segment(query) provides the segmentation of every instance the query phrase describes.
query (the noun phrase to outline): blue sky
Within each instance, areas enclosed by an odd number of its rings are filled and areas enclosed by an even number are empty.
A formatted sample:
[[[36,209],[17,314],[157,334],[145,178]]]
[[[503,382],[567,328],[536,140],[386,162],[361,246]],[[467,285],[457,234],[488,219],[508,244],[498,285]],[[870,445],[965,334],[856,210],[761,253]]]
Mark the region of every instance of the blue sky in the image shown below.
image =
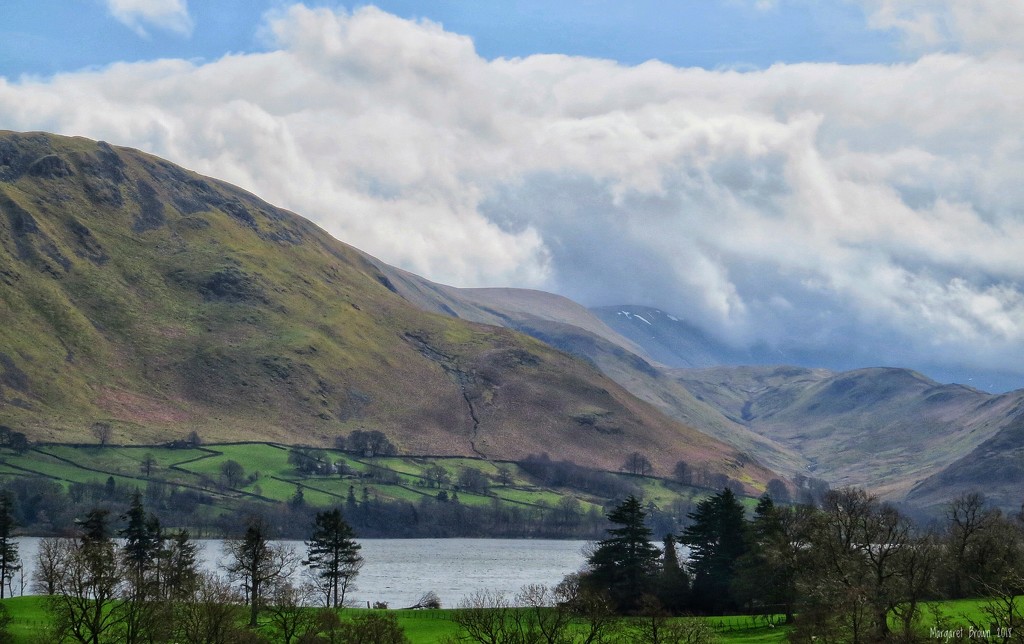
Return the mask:
[[[472,37],[479,53],[486,58],[526,56],[537,53],[556,53],[612,59],[629,65],[656,59],[678,66],[762,68],[778,62],[825,61],[847,63],[886,62],[905,58],[893,33],[868,28],[863,9],[848,2],[783,2],[759,9],[751,0],[692,0],[687,2],[592,0],[553,2],[549,0],[443,0],[428,2],[413,0],[382,0],[374,5],[405,18],[426,18],[443,24],[446,29]],[[0,75],[14,79],[23,74],[48,75],[118,62],[171,58],[215,60],[230,52],[260,52],[270,45],[261,29],[266,14],[286,5],[278,0],[194,0],[187,5],[192,24],[190,30],[167,28],[139,17],[136,29],[118,20],[101,0],[9,0],[4,3],[0,39]],[[310,6],[354,9],[367,3],[306,2]]]
[[[238,185],[310,219],[335,236],[384,260],[439,282],[461,286],[511,286],[550,290],[589,306],[641,304],[661,308],[734,345],[764,344],[786,355],[815,355],[828,367],[908,366],[941,377],[993,388],[1024,385],[1024,149],[1019,120],[1024,91],[1024,0],[918,0],[458,1],[381,0],[378,5],[242,0],[9,0],[0,4],[0,129],[43,130],[135,147]]]

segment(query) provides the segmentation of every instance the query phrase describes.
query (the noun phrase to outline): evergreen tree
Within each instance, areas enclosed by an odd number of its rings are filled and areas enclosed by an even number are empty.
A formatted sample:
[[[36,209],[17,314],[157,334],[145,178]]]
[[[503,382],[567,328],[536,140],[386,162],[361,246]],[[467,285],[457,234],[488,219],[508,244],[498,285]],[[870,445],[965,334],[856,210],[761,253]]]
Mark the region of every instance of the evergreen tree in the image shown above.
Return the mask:
[[[630,611],[636,609],[643,594],[652,592],[656,576],[659,551],[651,542],[651,531],[645,524],[645,513],[640,501],[632,495],[606,516],[616,527],[608,529],[609,537],[598,542],[594,551],[588,558],[590,570],[585,576],[584,583],[595,590],[607,592],[619,611]]]
[[[326,606],[335,608],[344,605],[346,591],[351,588],[351,584],[362,565],[362,558],[359,552],[361,546],[355,542],[352,528],[345,522],[339,509],[316,513],[312,534],[307,544],[307,560],[301,562],[316,571],[317,585],[324,594]]]
[[[732,593],[736,561],[746,553],[746,547],[744,511],[731,489],[727,489],[700,502],[695,511],[687,515],[693,522],[682,534],[680,542],[690,547],[690,557],[694,579],[692,592],[694,609],[711,612],[735,609],[737,605]]]
[[[141,493],[136,489],[131,498],[129,509],[120,517],[127,522],[125,528],[119,531],[119,535],[125,540],[122,549],[122,556],[130,573],[134,576],[133,583],[137,581],[141,584],[149,570],[155,566],[161,545],[159,521],[152,515],[147,515],[141,500]]]
[[[674,535],[668,534],[664,539],[661,571],[658,582],[656,595],[662,606],[673,614],[685,610],[689,602],[690,588],[689,577],[679,562]]]
[[[127,591],[122,608],[125,613],[125,641],[130,642],[143,641],[144,633],[153,631],[158,622],[158,606],[153,602],[159,592],[159,565],[162,554],[162,533],[158,519],[153,515],[147,515],[141,500],[141,493],[136,489],[132,496],[128,510],[120,517],[128,523],[119,533],[124,540],[121,550],[121,558],[124,563]]]
[[[805,559],[808,551],[813,521],[813,512],[808,506],[788,507],[775,505],[770,496],[766,495],[758,502],[748,533],[748,552],[737,561],[733,590],[738,600],[767,614],[784,613],[787,623],[793,622],[795,606],[798,598],[797,580],[799,570],[806,565]]]
[[[13,512],[13,498],[10,492],[5,490],[0,495],[0,600],[5,597],[6,588],[15,574],[21,567],[18,545],[13,536],[13,530],[15,523]]]
[[[171,599],[180,599],[192,596],[199,580],[198,555],[198,545],[191,539],[187,530],[179,530],[171,539],[166,555],[167,563],[164,577],[165,591],[164,596]]]

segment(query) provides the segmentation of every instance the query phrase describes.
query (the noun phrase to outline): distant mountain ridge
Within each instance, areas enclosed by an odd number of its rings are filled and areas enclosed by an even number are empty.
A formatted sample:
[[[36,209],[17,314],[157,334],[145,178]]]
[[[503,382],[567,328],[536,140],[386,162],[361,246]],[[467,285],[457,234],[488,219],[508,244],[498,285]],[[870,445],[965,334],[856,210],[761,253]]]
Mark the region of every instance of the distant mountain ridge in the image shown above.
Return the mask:
[[[785,357],[762,346],[746,348],[734,348],[718,340],[695,325],[670,313],[651,307],[631,305],[595,307],[590,310],[602,321],[623,337],[640,346],[653,359],[670,367],[697,368],[731,365],[743,365],[785,362]]]
[[[700,368],[720,366],[769,366],[788,365],[809,368],[824,368],[838,372],[878,366],[906,368],[904,364],[879,364],[869,361],[866,356],[852,357],[848,355],[850,348],[839,343],[830,348],[810,348],[792,343],[772,346],[760,341],[737,346],[724,342],[686,319],[685,314],[634,304],[624,304],[591,308],[595,315],[626,340],[640,346],[654,360],[670,367],[685,368]],[[1024,387],[1024,375],[989,369],[931,364],[923,364],[912,367],[939,382],[959,383],[992,393],[1010,392]]]

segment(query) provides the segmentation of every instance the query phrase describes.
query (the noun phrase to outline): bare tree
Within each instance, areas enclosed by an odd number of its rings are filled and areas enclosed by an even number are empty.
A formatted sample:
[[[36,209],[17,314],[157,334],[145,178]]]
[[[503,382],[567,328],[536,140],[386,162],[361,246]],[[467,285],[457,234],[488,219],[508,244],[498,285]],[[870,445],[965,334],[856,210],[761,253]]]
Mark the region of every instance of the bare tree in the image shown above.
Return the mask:
[[[681,460],[677,461],[673,469],[673,478],[679,483],[685,485],[690,485],[692,482],[692,472],[690,466],[686,461]]]
[[[99,443],[101,447],[107,446],[112,436],[112,428],[109,422],[94,422],[91,428],[92,433]]]
[[[441,600],[435,591],[431,590],[421,595],[415,604],[407,608],[407,610],[425,609],[437,609],[441,608]]]
[[[219,644],[232,641],[237,631],[237,624],[243,614],[241,597],[231,586],[229,582],[209,573],[201,573],[190,594],[175,603],[175,623],[177,640],[189,644]]]
[[[1001,520],[1000,511],[988,507],[982,494],[975,492],[963,494],[950,502],[946,508],[947,530],[944,538],[947,554],[945,570],[947,590],[948,595],[953,598],[962,598],[979,590],[972,582],[985,567],[985,561],[989,556],[991,547],[990,538]]]
[[[65,559],[70,556],[66,551],[72,547],[74,542],[69,539],[45,538],[39,542],[33,574],[31,589],[33,593],[54,596],[58,590],[59,575]]]
[[[267,610],[269,621],[277,636],[275,640],[288,644],[299,639],[303,635],[316,630],[317,615],[314,611],[308,610],[305,606],[316,591],[309,587],[297,587],[286,580],[282,580],[275,584],[270,594]]]
[[[812,533],[811,557],[802,577],[802,592],[806,603],[797,618],[798,632],[804,637],[824,636],[830,639],[840,630],[852,643],[886,641],[890,638],[889,614],[903,604],[906,610],[914,610],[931,583],[935,550],[911,534],[911,522],[894,508],[861,490],[848,488],[826,493],[822,512]],[[904,614],[906,621],[913,621],[914,617]]]
[[[627,457],[622,466],[621,469],[629,474],[646,476],[651,474],[653,470],[652,464],[648,458],[639,452],[633,452]]]
[[[225,485],[230,488],[236,488],[241,486],[244,481],[245,473],[243,466],[235,460],[229,459],[222,464],[220,468],[221,475]]]
[[[110,640],[110,634],[122,624],[123,612],[117,608],[124,577],[117,552],[118,547],[109,536],[105,510],[92,510],[82,522],[84,533],[79,540],[66,542],[56,550],[59,554],[54,574],[56,582],[54,594],[49,598],[47,606],[58,634],[80,642],[93,643]]]
[[[511,613],[515,612],[507,598],[503,594],[485,590],[478,590],[462,600],[455,611],[451,613],[450,618],[457,626],[462,634],[471,641],[486,644],[502,644],[513,640]]]
[[[523,637],[522,641],[535,641],[547,644],[558,644],[567,640],[567,631],[573,623],[573,615],[560,601],[560,597],[556,591],[546,586],[538,584],[532,584],[523,587],[516,596],[516,604],[523,608],[512,613],[517,623],[519,632]]]
[[[225,568],[231,580],[241,584],[246,600],[250,607],[249,626],[255,628],[260,609],[264,601],[266,592],[276,583],[290,576],[297,564],[297,558],[294,553],[283,545],[271,543],[268,539],[266,526],[260,519],[252,518],[248,523],[244,536],[240,539],[229,542],[226,547],[229,558]]]
[[[148,452],[144,455],[140,465],[140,472],[146,475],[146,477],[150,477],[155,466],[156,466],[157,462],[153,454]]]

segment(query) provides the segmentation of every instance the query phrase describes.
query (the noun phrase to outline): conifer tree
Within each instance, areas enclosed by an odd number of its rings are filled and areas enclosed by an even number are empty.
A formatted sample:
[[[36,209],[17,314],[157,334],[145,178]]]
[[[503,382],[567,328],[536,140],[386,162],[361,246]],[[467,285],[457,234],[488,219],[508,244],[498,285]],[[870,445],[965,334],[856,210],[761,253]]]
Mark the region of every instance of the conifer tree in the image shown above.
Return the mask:
[[[118,534],[125,540],[120,551],[127,583],[127,590],[122,607],[124,612],[125,640],[129,642],[143,641],[147,633],[153,633],[158,622],[158,605],[154,602],[159,592],[159,566],[163,548],[162,531],[158,519],[152,514],[147,514],[141,500],[141,493],[136,489],[132,496],[128,510],[120,517],[128,523]]]
[[[651,542],[651,531],[645,524],[645,513],[640,500],[631,495],[606,516],[616,527],[608,529],[609,537],[598,542],[594,551],[587,560],[591,571],[584,576],[584,583],[596,590],[607,592],[619,611],[626,612],[636,609],[642,596],[653,592],[660,552]]]
[[[17,571],[21,569],[21,564],[18,547],[18,543],[14,540],[13,531],[15,524],[13,513],[13,498],[9,491],[4,490],[0,495],[0,600],[5,597],[6,588]]]
[[[124,540],[122,548],[122,556],[130,573],[141,582],[151,568],[155,566],[161,545],[159,521],[152,515],[147,515],[141,500],[141,493],[136,489],[131,498],[129,509],[120,517],[128,523],[119,533]]]
[[[352,528],[345,522],[338,508],[328,511],[318,512],[314,520],[312,535],[307,544],[307,559],[301,562],[315,571],[315,579],[319,588],[323,592],[326,606],[335,608],[344,605],[345,596],[362,565],[362,558],[359,552],[361,546],[355,542]]]
[[[744,511],[731,489],[725,487],[723,491],[700,502],[695,511],[688,515],[693,522],[682,534],[680,542],[690,547],[690,557],[693,575],[693,607],[707,612],[735,609],[737,605],[732,593],[732,588],[735,571],[735,563],[746,551]]]
[[[198,545],[192,540],[188,531],[183,529],[176,532],[171,539],[166,554],[167,563],[164,578],[164,583],[166,590],[164,594],[167,598],[178,599],[192,596],[199,579],[198,558]]]
[[[664,537],[663,545],[662,564],[657,587],[657,597],[663,607],[670,612],[677,613],[683,611],[688,605],[690,592],[689,577],[679,562],[676,547],[676,541],[673,535],[669,534]]]

